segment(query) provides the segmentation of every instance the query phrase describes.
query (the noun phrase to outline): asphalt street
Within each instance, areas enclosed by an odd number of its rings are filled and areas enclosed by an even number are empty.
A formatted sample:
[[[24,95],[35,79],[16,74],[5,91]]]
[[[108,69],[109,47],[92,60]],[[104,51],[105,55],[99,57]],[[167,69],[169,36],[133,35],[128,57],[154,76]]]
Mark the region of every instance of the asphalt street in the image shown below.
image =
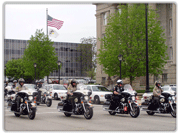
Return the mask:
[[[89,120],[85,119],[83,115],[73,115],[70,117],[66,117],[64,114],[57,111],[57,105],[59,101],[57,100],[53,100],[52,105],[51,107],[48,107],[44,104],[39,105],[41,106],[37,106],[37,111],[36,116],[34,120],[30,120],[27,115],[22,115],[19,117],[15,117],[14,113],[9,111],[6,106],[8,104],[4,103],[4,122],[3,127],[5,131],[175,131],[176,129],[176,118],[174,118],[169,114],[156,114],[152,116],[148,115],[146,112],[142,111],[141,112],[138,118],[133,118],[128,114],[121,114],[111,115],[107,112],[102,110],[102,105],[93,105],[94,107],[93,116],[91,120]]]

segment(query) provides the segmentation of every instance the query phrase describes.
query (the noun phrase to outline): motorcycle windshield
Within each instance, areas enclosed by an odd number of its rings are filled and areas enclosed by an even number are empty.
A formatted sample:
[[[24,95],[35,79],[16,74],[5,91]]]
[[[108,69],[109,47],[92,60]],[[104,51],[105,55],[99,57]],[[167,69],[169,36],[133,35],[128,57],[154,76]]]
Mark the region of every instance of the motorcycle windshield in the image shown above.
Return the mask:
[[[124,91],[131,92],[133,92],[134,91],[131,85],[130,84],[126,84],[125,86],[124,84]]]

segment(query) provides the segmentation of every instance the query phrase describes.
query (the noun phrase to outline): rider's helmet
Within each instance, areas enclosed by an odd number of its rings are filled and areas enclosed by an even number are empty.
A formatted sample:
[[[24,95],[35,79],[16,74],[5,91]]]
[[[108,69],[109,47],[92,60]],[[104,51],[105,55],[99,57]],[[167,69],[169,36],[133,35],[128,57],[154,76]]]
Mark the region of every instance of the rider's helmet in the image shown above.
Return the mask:
[[[17,83],[17,80],[13,80],[13,83]]]
[[[74,87],[73,83],[77,83],[76,82],[75,80],[71,80],[71,85]]]
[[[20,85],[22,86],[20,83],[23,83],[24,85],[25,80],[22,78],[21,77],[18,81]]]
[[[157,86],[159,88],[161,86],[161,82],[159,80],[155,82],[155,86]]]
[[[45,80],[41,79],[40,78],[39,83],[44,83],[44,81]]]
[[[123,84],[122,80],[118,79],[120,80],[117,80],[117,84],[120,85],[118,84]]]

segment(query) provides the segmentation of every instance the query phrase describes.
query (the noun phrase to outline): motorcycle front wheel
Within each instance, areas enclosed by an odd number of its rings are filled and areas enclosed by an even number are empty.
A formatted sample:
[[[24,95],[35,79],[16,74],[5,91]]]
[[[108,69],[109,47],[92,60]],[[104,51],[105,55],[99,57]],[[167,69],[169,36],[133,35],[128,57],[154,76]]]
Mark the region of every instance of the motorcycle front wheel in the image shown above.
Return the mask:
[[[175,111],[171,110],[171,114],[175,119],[176,117],[176,105],[172,105],[172,106],[174,110]]]
[[[36,113],[36,109],[34,108],[30,109],[30,110],[28,114],[29,119],[33,120],[35,117]]]
[[[140,112],[140,108],[138,107],[136,106],[138,105],[132,105],[132,109],[134,110],[130,110],[130,113],[131,117],[135,118],[139,116]]]
[[[91,119],[93,115],[93,109],[91,108],[86,107],[86,112],[84,112],[84,117],[87,119]]]
[[[46,103],[47,107],[50,107],[52,104],[52,100],[51,99],[47,99]]]

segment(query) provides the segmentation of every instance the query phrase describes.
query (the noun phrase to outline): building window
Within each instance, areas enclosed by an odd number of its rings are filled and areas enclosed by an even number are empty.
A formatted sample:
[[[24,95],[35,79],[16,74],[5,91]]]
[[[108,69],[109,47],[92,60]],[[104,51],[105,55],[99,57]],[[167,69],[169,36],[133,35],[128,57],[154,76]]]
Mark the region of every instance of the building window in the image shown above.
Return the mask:
[[[107,25],[107,12],[106,12],[104,13],[103,14],[103,25]]]
[[[122,10],[118,8],[118,11],[121,16]]]
[[[157,11],[160,11],[161,9],[161,4],[157,4],[156,7]]]
[[[169,4],[169,8],[172,9],[172,4]]]
[[[155,82],[155,81],[159,80],[158,75],[154,75],[154,84]]]
[[[162,83],[167,82],[167,74],[162,74]]]
[[[102,77],[102,85],[105,85],[106,77]]]
[[[169,19],[169,36],[172,36],[172,19]]]

